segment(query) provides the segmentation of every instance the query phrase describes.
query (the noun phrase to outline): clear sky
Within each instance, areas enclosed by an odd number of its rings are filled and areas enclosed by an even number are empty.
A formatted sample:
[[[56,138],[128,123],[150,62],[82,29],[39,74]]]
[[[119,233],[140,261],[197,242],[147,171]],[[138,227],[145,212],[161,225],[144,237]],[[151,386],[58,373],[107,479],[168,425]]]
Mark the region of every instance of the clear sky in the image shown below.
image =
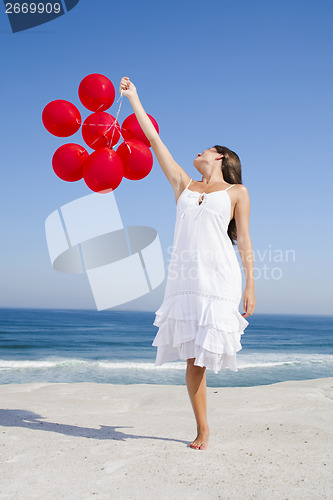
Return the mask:
[[[80,0],[79,4],[65,15],[39,27],[13,34],[2,5],[0,21],[1,61],[1,165],[2,179],[1,202],[1,307],[96,308],[86,275],[59,273],[52,268],[47,249],[44,226],[46,217],[61,205],[91,193],[83,181],[67,183],[59,179],[52,170],[51,159],[55,150],[68,141],[85,145],[80,134],[63,139],[50,135],[42,126],[41,115],[44,105],[55,99],[71,100],[79,109],[84,119],[91,113],[80,104],[77,93],[79,82],[89,73],[103,73],[111,79],[118,93],[121,76],[129,76],[136,86],[143,106],[159,123],[161,137],[178,163],[196,180],[202,180],[192,163],[197,153],[216,144],[227,146],[239,154],[242,164],[243,184],[247,186],[251,201],[250,230],[255,260],[257,313],[331,314],[332,252],[331,210],[332,176],[332,23],[333,6],[331,1],[231,1],[181,2]],[[154,156],[154,165],[150,175],[140,181],[123,180],[114,193],[125,225],[150,225],[158,231],[167,267],[169,254],[167,249],[172,244],[176,209],[173,190]],[[156,290],[123,306],[132,309],[157,310],[163,297],[165,281]],[[129,101],[124,97],[119,118],[120,123],[133,112]],[[115,103],[109,111],[114,115],[118,107]]]

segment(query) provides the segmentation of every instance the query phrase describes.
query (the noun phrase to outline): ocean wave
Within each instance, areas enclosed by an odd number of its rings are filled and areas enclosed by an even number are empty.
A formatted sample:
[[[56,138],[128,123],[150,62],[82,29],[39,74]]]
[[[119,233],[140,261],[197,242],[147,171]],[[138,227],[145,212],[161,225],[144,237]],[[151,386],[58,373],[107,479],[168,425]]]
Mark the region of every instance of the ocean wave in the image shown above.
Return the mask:
[[[48,368],[66,366],[75,365],[90,364],[90,362],[88,361],[77,359],[65,359],[61,360],[54,361],[42,360],[0,360],[0,370],[12,369],[33,368]]]
[[[69,358],[56,358],[58,359],[22,360],[0,360],[0,371],[31,369],[73,368],[90,368],[106,370],[183,370],[186,365],[186,361],[169,362],[161,366],[155,366],[154,361],[146,361],[100,360]],[[258,355],[258,354],[238,356],[237,363],[239,371],[248,369],[267,368],[294,366],[301,366],[319,364],[333,367],[333,355],[317,354],[308,354],[291,356],[290,353],[287,355]]]

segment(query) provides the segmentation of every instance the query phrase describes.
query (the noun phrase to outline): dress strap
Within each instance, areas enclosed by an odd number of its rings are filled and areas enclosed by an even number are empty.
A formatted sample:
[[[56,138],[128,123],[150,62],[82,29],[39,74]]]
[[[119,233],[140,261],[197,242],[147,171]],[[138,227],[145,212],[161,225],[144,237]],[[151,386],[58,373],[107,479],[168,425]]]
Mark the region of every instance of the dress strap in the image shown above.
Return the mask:
[[[187,189],[189,186],[192,180],[191,178],[188,184],[185,189]]]
[[[226,191],[235,185],[234,183],[233,185],[229,186],[225,191]]]

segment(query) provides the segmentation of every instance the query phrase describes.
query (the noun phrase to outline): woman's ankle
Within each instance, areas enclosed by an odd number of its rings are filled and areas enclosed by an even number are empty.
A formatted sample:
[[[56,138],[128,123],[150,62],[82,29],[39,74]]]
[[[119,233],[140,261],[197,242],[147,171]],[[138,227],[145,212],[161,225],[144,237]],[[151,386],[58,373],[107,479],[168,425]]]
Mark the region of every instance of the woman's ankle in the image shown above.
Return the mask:
[[[209,432],[209,429],[208,424],[204,424],[200,426],[197,425],[197,430],[198,434],[200,432]]]

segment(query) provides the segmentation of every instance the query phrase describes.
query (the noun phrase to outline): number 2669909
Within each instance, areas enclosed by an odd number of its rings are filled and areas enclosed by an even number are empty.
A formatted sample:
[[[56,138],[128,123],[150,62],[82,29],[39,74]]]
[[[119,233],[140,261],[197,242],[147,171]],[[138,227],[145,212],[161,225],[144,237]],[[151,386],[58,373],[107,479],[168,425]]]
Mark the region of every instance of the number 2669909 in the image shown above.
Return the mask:
[[[51,14],[56,14],[60,13],[61,9],[61,4],[57,3],[51,4],[53,3],[26,3],[28,2],[20,3],[16,2],[14,3],[6,3],[5,6],[7,14],[46,14],[44,13]]]

